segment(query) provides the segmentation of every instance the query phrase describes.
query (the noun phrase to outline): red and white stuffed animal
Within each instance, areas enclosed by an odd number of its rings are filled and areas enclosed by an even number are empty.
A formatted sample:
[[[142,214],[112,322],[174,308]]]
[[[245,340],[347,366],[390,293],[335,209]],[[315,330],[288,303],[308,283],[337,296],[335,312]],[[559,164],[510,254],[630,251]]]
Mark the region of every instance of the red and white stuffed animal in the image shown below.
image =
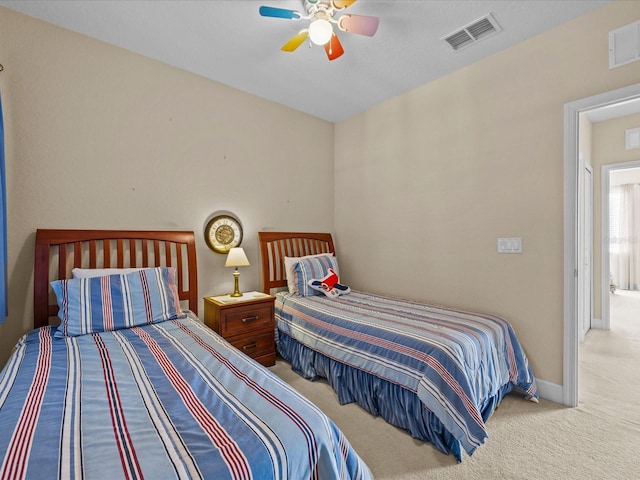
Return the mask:
[[[332,269],[328,269],[328,273],[323,279],[312,279],[307,282],[312,289],[322,292],[328,297],[333,298],[350,293],[350,287],[340,284],[338,274]]]

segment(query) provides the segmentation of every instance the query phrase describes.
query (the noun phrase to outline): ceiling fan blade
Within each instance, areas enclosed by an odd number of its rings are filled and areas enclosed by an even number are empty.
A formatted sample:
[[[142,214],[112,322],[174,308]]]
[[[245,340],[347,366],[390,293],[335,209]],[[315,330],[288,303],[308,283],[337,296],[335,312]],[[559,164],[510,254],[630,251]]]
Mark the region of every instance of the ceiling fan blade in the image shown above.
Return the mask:
[[[327,54],[329,61],[334,60],[339,57],[344,53],[344,50],[339,39],[335,33],[333,33],[330,41],[325,44],[324,47]]]
[[[339,10],[341,10],[348,7],[353,4],[357,0],[332,0],[332,4],[334,9]]]
[[[288,52],[292,52],[296,50],[308,37],[308,30],[303,30],[287,41],[281,48],[282,51]]]
[[[379,23],[379,17],[345,14],[339,18],[338,25],[341,30],[352,33],[369,36],[374,36],[377,30]]]
[[[266,6],[259,6],[259,12],[261,16],[270,17],[290,19],[301,19],[301,13],[292,10]]]

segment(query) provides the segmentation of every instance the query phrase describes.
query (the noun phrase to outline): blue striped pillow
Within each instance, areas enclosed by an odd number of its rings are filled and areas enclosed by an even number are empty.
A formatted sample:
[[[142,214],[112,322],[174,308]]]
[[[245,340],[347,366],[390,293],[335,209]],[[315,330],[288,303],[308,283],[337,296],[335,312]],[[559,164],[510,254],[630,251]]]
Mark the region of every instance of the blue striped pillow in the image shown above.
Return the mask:
[[[337,258],[330,254],[320,256],[303,258],[293,266],[293,293],[299,296],[305,296],[322,295],[322,293],[312,288],[308,285],[309,280],[323,278],[329,273],[329,269],[333,269],[339,275]]]
[[[54,281],[51,285],[56,295],[61,323],[57,328],[55,337],[73,336],[114,330],[169,320],[185,316],[180,307],[178,292],[175,282],[175,267],[156,267],[120,275],[112,275],[89,278],[79,278]]]

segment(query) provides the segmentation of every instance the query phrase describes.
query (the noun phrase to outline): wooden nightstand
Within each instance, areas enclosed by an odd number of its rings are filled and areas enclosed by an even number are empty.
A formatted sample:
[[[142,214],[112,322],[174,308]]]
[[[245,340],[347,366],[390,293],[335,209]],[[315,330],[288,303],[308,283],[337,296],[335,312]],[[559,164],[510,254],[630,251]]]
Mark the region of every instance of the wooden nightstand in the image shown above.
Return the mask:
[[[205,324],[219,334],[239,350],[253,358],[265,366],[274,366],[276,356],[274,334],[275,329],[274,310],[275,297],[259,292],[245,292],[242,297],[231,297],[227,295],[204,297],[204,320]]]

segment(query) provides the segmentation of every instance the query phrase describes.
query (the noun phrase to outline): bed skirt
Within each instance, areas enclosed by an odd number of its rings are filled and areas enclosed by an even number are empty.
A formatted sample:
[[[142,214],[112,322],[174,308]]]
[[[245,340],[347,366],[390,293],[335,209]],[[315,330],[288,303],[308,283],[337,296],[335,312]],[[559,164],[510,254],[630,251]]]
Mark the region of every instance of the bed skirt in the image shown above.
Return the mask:
[[[356,403],[375,416],[381,416],[389,423],[410,433],[414,438],[432,443],[437,449],[446,454],[451,452],[460,463],[462,459],[462,445],[443,425],[433,412],[426,407],[414,392],[393,383],[339,362],[305,346],[276,328],[276,342],[278,350],[283,359],[290,363],[293,371],[305,378],[313,381],[322,378],[326,379],[337,394],[340,404]],[[481,411],[484,421],[488,419],[504,396],[512,390],[513,385],[509,383],[501,388],[498,394],[486,401]]]

